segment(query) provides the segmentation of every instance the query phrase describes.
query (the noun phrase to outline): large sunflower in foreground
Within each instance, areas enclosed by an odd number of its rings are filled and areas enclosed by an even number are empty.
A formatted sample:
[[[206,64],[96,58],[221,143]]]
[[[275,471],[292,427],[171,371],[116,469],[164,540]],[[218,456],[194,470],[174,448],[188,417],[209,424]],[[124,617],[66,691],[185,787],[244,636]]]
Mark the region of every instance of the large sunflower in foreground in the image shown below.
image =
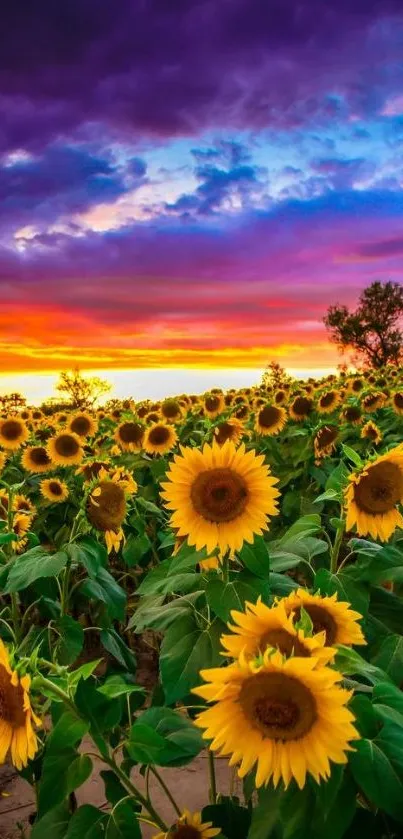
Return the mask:
[[[246,452],[244,443],[237,449],[232,441],[227,441],[221,448],[214,440],[212,445],[205,444],[202,450],[181,447],[181,455],[176,456],[167,474],[168,481],[162,484],[163,489],[162,496],[168,508],[172,511],[171,522],[179,536],[186,536],[190,545],[195,545],[198,550],[205,546],[210,553],[218,546],[223,553],[228,549],[234,551],[240,549],[244,541],[253,542],[254,534],[261,534],[268,525],[268,517],[278,514],[277,501],[279,493],[275,486],[277,479],[271,476],[269,467],[265,465],[263,456],[257,456],[254,450]]]
[[[221,833],[221,828],[214,828],[212,822],[202,822],[201,812],[192,813],[185,809],[174,825],[166,832],[157,834],[153,839],[210,839]]]
[[[22,465],[25,470],[35,474],[45,473],[51,469],[52,465],[52,461],[45,447],[43,446],[29,446],[24,449],[21,460]]]
[[[256,413],[255,420],[255,429],[258,434],[265,436],[271,436],[276,434],[284,428],[287,420],[287,415],[285,409],[278,405],[266,405]]]
[[[29,433],[27,426],[18,416],[11,416],[0,421],[0,444],[3,448],[11,450],[16,450],[28,439]]]
[[[63,466],[75,465],[81,462],[84,454],[80,438],[77,434],[65,431],[63,431],[48,440],[47,450],[53,464]]]
[[[0,638],[0,765],[4,763],[8,752],[10,752],[11,762],[20,771],[36,753],[38,748],[37,740],[32,723],[40,725],[40,721],[32,710],[29,697],[30,679],[29,675],[21,676],[11,669],[8,653]]]
[[[349,531],[355,526],[359,535],[364,536],[370,534],[374,539],[378,538],[382,541],[387,541],[397,527],[403,528],[403,516],[396,506],[403,501],[403,445],[399,445],[387,453],[368,463],[361,469],[353,473],[349,479],[349,484],[345,491],[345,498],[347,510],[346,526]]]
[[[288,657],[292,655],[303,657],[315,656],[321,664],[330,662],[334,657],[336,650],[325,646],[326,639],[325,632],[321,632],[312,637],[305,636],[303,631],[295,627],[291,614],[285,610],[284,603],[280,601],[271,607],[263,604],[260,597],[255,605],[245,601],[245,612],[231,611],[232,624],[228,624],[231,634],[221,636],[221,642],[228,655],[237,659],[242,654],[255,657],[260,653],[264,653],[269,646],[279,650],[282,655]]]
[[[325,632],[327,647],[340,644],[347,645],[361,645],[366,643],[362,630],[358,622],[362,618],[361,614],[351,609],[348,602],[338,600],[337,594],[323,597],[319,594],[311,594],[304,589],[299,588],[281,601],[288,614],[294,613],[294,620],[299,621],[301,607],[307,612],[313,624],[313,634]]]
[[[276,787],[282,778],[286,789],[293,777],[300,788],[304,787],[308,772],[318,781],[329,776],[332,762],[344,765],[347,761],[346,752],[351,750],[350,741],[359,737],[354,725],[354,715],[345,707],[352,694],[337,685],[342,678],[341,674],[325,666],[316,669],[317,659],[294,656],[285,660],[279,652],[269,649],[257,659],[247,659],[242,655],[236,663],[227,667],[202,670],[201,675],[208,684],[193,689],[193,693],[215,704],[197,716],[194,724],[204,729],[203,738],[211,741],[210,749],[224,755],[231,755],[230,765],[239,764],[238,775],[243,778],[257,763],[256,786],[260,787],[271,779]]]

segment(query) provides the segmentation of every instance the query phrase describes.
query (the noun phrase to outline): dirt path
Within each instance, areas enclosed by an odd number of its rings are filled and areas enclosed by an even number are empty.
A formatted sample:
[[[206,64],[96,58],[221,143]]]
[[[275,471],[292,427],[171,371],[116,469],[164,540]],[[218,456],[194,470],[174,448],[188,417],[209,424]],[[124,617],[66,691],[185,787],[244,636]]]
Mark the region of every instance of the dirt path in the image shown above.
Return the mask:
[[[31,787],[8,767],[0,767],[0,788],[9,795],[0,799],[0,839],[20,839],[21,833],[18,827],[19,822],[25,831],[25,838],[29,838],[29,817],[35,810],[34,798]],[[160,769],[161,774],[171,790],[180,807],[187,808],[192,811],[199,810],[208,803],[208,773],[207,756],[204,752],[188,766],[176,769]],[[94,762],[94,774],[77,792],[78,804],[90,803],[96,806],[107,808],[104,792],[104,784],[98,773],[103,766]],[[175,814],[155,778],[151,775],[150,788],[153,802],[156,808],[170,825],[175,820]],[[217,759],[217,789],[224,794],[229,794],[230,773],[225,759]],[[133,772],[133,780],[139,788],[144,789],[144,782],[136,768]],[[157,832],[143,825],[143,836],[148,839]]]

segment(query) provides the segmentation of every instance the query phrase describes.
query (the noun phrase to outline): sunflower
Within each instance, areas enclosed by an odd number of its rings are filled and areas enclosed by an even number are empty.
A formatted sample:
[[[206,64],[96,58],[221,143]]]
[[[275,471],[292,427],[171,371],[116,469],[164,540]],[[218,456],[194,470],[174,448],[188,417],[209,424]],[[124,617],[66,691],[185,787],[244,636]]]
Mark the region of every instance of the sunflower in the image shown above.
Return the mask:
[[[228,440],[232,440],[235,444],[239,443],[244,433],[244,426],[242,422],[235,418],[231,418],[220,423],[215,427],[214,432],[216,442],[220,445],[222,445]]]
[[[328,413],[332,413],[340,403],[341,399],[340,393],[336,390],[329,390],[321,395],[318,400],[317,409],[320,413],[324,414]]]
[[[171,398],[163,401],[160,407],[160,411],[161,415],[165,421],[175,423],[180,421],[182,417],[183,412],[180,403],[175,399]]]
[[[0,451],[0,473],[4,468],[6,464],[7,458],[6,452]]]
[[[234,417],[242,421],[246,419],[249,415],[249,408],[246,404],[242,404],[238,406],[234,412]]]
[[[0,520],[4,521],[7,519],[9,500],[8,492],[4,489],[0,489]]]
[[[58,424],[60,425],[64,425],[68,422],[69,418],[69,415],[65,412],[61,412],[57,413],[55,418]]]
[[[347,763],[346,753],[352,749],[348,742],[359,737],[354,725],[354,715],[345,707],[353,693],[338,687],[343,675],[325,666],[317,668],[317,660],[313,658],[293,656],[285,660],[280,652],[268,648],[264,654],[255,659],[248,659],[243,655],[228,667],[201,670],[201,676],[208,684],[193,689],[193,693],[215,704],[196,717],[195,724],[204,730],[203,739],[211,740],[210,749],[231,756],[230,765],[240,764],[237,774],[242,778],[257,764],[255,784],[258,788],[272,779],[276,788],[281,778],[286,788],[294,777],[300,789],[304,787],[309,772],[319,784],[321,778],[328,778],[331,770],[330,761],[340,764]]]
[[[383,542],[388,540],[397,527],[403,528],[403,517],[396,506],[403,501],[403,446],[399,445],[387,453],[368,463],[361,469],[354,472],[349,479],[349,484],[345,491],[345,498],[347,510],[346,530],[351,530],[355,524],[359,536],[371,535],[375,539],[379,538]]]
[[[49,471],[52,466],[52,462],[45,447],[43,446],[28,446],[23,452],[21,459],[21,464],[26,471],[39,474]]]
[[[34,409],[32,412],[31,418],[36,422],[38,422],[43,419],[44,416],[42,411],[39,409]]]
[[[85,411],[74,415],[70,420],[67,427],[70,432],[77,435],[81,438],[92,437],[94,436],[97,430],[97,424],[93,417]]]
[[[104,470],[106,475],[111,468],[108,462],[100,460],[93,460],[85,463],[78,467],[75,474],[82,474],[84,478],[84,483],[90,483],[99,476],[100,471]]]
[[[161,421],[161,416],[159,412],[155,411],[151,411],[146,415],[145,419],[148,424],[153,424],[157,423]]]
[[[376,445],[382,441],[382,434],[378,426],[374,422],[370,420],[363,427],[361,431],[361,438],[367,439],[371,441]]]
[[[363,618],[361,614],[351,609],[349,602],[338,601],[337,594],[323,597],[319,594],[311,594],[304,589],[300,588],[281,600],[288,615],[294,612],[294,620],[299,620],[301,607],[307,612],[312,621],[314,634],[325,631],[326,637],[326,645],[331,646],[339,644],[348,645],[355,645],[366,644],[362,630],[357,622]]]
[[[258,434],[265,436],[271,436],[276,434],[284,428],[287,420],[287,415],[285,409],[277,405],[266,405],[255,415],[255,429]]]
[[[164,454],[172,449],[175,445],[177,441],[177,434],[172,426],[162,422],[156,423],[146,430],[144,437],[144,450],[149,454]]]
[[[28,429],[24,421],[17,416],[10,416],[0,421],[0,443],[5,449],[16,450],[28,439],[29,433]]]
[[[144,434],[144,427],[140,423],[132,421],[126,421],[119,425],[116,430],[114,436],[119,446],[125,451],[133,452],[141,450]]]
[[[48,440],[47,450],[53,464],[64,466],[75,465],[81,463],[83,456],[83,451],[80,438],[77,434],[65,431],[63,431]]]
[[[30,529],[32,520],[32,516],[25,513],[21,513],[17,512],[13,518],[12,529],[17,538],[15,541],[11,542],[11,546],[17,553],[21,553],[25,547],[27,543],[26,535]]]
[[[162,484],[163,489],[162,496],[171,512],[171,523],[180,536],[187,536],[190,545],[195,545],[197,550],[205,546],[210,553],[218,546],[223,554],[228,549],[233,551],[241,548],[244,541],[253,542],[254,534],[261,534],[268,525],[268,517],[278,514],[277,503],[279,493],[275,486],[277,478],[272,477],[262,455],[257,456],[254,450],[246,452],[244,443],[237,449],[232,441],[227,441],[220,447],[214,440],[212,445],[205,444],[203,450],[181,447],[181,455],[176,456],[167,474],[168,482]]]
[[[379,392],[375,392],[368,394],[362,399],[361,404],[365,412],[372,412],[377,410],[383,407],[386,401],[386,397],[383,393]]]
[[[109,554],[112,549],[118,550],[122,541],[124,540],[122,525],[126,516],[127,508],[125,489],[118,479],[111,479],[103,477],[92,489],[89,494],[87,501],[87,517],[91,525],[97,530],[105,534],[105,540]]]
[[[392,397],[392,406],[396,414],[403,415],[403,391],[399,391],[401,392],[395,392]]]
[[[287,394],[286,390],[282,389],[278,389],[274,394],[274,401],[276,405],[283,405],[287,400]]]
[[[19,417],[25,422],[28,422],[31,418],[31,411],[28,409],[24,409],[19,413]]]
[[[231,392],[227,392],[224,396],[224,403],[226,407],[230,407],[232,404],[234,400],[234,394]]]
[[[51,479],[45,479],[40,482],[40,491],[42,496],[51,502],[60,503],[66,500],[69,494],[69,489],[65,482],[55,478]]]
[[[359,378],[354,378],[349,380],[347,384],[349,392],[354,393],[358,393],[362,390],[364,386],[364,382],[363,379],[358,377]]]
[[[321,427],[317,432],[314,439],[314,449],[316,458],[320,459],[321,458],[331,454],[335,447],[339,436],[339,431],[337,426],[328,424]]]
[[[201,812],[190,813],[186,808],[175,823],[167,832],[162,832],[153,837],[153,839],[209,839],[221,833],[221,828],[214,828],[212,822],[202,822]]]
[[[147,404],[141,404],[136,406],[136,410],[137,416],[141,419],[145,418],[147,414],[149,411],[149,405]]]
[[[34,505],[29,498],[21,494],[18,494],[14,496],[12,508],[15,512],[26,513],[33,518],[36,514],[36,509]]]
[[[298,395],[293,401],[289,408],[290,414],[294,420],[298,421],[302,421],[308,417],[313,409],[313,400],[306,396]]]
[[[121,418],[122,412],[123,411],[119,408],[115,408],[111,411],[110,416],[113,420],[117,421]]]
[[[227,624],[232,634],[221,636],[221,643],[230,657],[237,658],[242,654],[255,657],[260,653],[264,653],[268,647],[277,648],[283,656],[315,657],[322,664],[330,662],[334,657],[336,650],[325,646],[326,638],[324,631],[318,633],[313,637],[305,637],[304,632],[294,626],[292,613],[286,611],[284,604],[281,600],[272,607],[263,604],[260,597],[256,604],[245,602],[245,612],[231,611],[232,624]]]
[[[204,410],[207,416],[211,419],[213,419],[223,412],[225,406],[223,394],[221,393],[211,393],[204,397]]]
[[[29,675],[21,676],[11,669],[8,653],[0,638],[0,764],[4,763],[9,751],[12,763],[19,771],[34,757],[38,749],[38,744],[32,723],[39,726],[41,723],[32,710],[29,696],[30,680]]]
[[[361,408],[357,405],[347,405],[343,410],[341,415],[343,420],[353,425],[360,425],[362,418],[362,413]]]

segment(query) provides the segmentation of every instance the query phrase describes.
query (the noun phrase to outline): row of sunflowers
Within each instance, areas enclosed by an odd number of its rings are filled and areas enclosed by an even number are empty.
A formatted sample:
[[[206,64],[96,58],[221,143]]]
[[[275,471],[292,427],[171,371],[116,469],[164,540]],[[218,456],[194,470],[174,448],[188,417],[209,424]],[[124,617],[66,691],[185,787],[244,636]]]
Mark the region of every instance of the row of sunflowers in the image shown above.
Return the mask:
[[[367,830],[369,837],[400,837],[403,829],[403,514],[403,370],[390,366],[381,370],[301,381],[286,379],[275,384],[139,403],[115,400],[98,410],[22,409],[0,417],[0,763],[9,762],[34,789],[36,804],[29,835],[34,839],[117,839],[141,835],[193,839],[222,835],[228,839],[343,839]],[[206,755],[205,805],[193,812],[188,801],[177,801],[175,784],[168,786],[164,770],[189,766],[200,755]],[[78,802],[80,789],[101,764],[106,806]],[[223,758],[228,768],[228,785],[220,789],[216,760]],[[150,777],[165,794],[166,806],[156,807]],[[146,645],[149,673],[141,665]]]

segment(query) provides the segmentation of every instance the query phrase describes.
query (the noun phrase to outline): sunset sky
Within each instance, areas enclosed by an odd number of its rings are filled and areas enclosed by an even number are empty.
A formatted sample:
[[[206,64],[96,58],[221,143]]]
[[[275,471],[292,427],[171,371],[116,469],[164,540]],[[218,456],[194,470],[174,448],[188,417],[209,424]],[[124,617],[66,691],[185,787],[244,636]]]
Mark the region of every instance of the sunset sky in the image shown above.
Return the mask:
[[[118,369],[178,366],[258,369],[272,358],[293,369],[333,367],[339,359],[335,348],[328,344],[321,319],[330,303],[355,304],[361,289],[375,279],[401,281],[403,262],[403,0],[146,0],[43,0],[27,3],[24,15],[18,3],[5,4],[0,39],[0,369],[3,374],[61,370],[77,362],[82,368]]]

